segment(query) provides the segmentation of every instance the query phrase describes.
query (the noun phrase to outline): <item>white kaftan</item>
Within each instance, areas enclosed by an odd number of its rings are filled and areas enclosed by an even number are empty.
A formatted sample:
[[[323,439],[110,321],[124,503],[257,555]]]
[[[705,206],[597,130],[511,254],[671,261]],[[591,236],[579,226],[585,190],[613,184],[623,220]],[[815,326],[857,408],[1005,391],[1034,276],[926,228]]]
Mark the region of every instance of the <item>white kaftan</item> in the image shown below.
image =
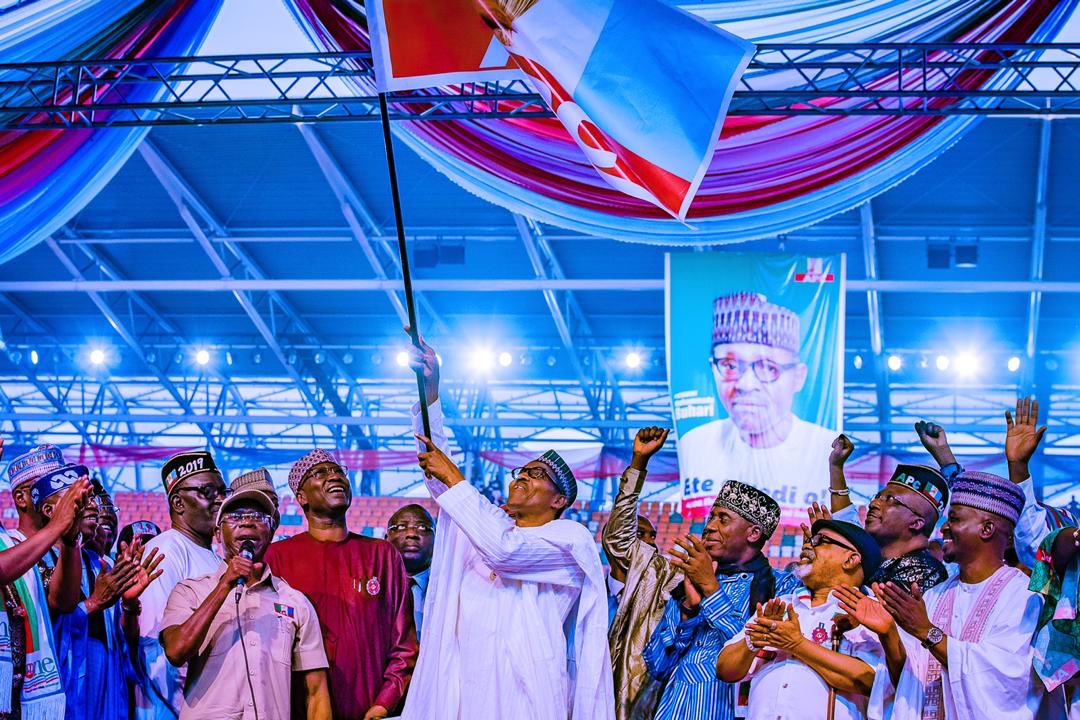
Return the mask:
[[[1061,718],[1064,714],[1061,693],[1048,694],[1032,668],[1033,651],[1031,644],[1042,603],[1040,596],[1028,590],[1028,577],[1014,568],[1003,566],[993,576],[977,584],[961,583],[956,576],[926,591],[924,597],[930,619],[934,621],[937,608],[948,592],[954,593],[952,616],[939,626],[947,636],[948,667],[941,670],[944,717],[948,720],[968,720],[976,718],[999,720],[1031,720],[1035,718]],[[894,720],[921,720],[927,688],[924,683],[932,655],[914,637],[900,631],[907,656],[890,714],[887,710],[884,717]],[[977,609],[982,592],[1001,575],[1005,583],[995,603],[985,613],[985,624],[979,642],[958,639],[969,621],[982,619],[984,609]],[[879,673],[878,680],[887,683],[888,673]]]
[[[613,682],[607,642],[607,597],[599,554],[591,533],[579,523],[559,519],[537,528],[521,528],[466,481],[448,489],[437,480],[427,480],[428,486],[441,508],[424,610],[424,638],[402,716],[406,720],[609,720],[614,717]],[[446,447],[441,411],[437,403],[430,408],[432,439],[441,449]]]

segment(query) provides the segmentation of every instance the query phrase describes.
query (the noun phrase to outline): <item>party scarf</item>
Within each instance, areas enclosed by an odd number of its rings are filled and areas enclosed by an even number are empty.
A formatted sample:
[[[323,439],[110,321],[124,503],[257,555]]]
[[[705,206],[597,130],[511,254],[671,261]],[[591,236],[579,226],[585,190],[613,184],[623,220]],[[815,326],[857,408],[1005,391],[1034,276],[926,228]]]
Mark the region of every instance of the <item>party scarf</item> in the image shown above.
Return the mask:
[[[26,668],[21,697],[22,720],[53,720],[64,716],[65,700],[54,650],[54,644],[46,596],[39,570],[35,567],[11,584],[25,612]],[[6,639],[0,638],[0,711],[10,711],[13,667],[9,631]],[[0,553],[14,547],[15,541],[0,527]],[[5,623],[12,621],[4,612]]]

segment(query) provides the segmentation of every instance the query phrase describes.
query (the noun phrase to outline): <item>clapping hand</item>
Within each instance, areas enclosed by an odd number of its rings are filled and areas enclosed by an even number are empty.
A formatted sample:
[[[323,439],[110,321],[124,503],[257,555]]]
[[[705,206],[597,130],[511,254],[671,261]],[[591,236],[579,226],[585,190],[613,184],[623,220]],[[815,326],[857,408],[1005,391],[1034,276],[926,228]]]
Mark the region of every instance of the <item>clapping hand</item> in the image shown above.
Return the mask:
[[[716,564],[708,553],[702,540],[690,534],[675,540],[677,547],[671,549],[671,565],[682,572],[701,596],[708,597],[720,588],[715,573]]]
[[[924,639],[932,626],[921,591],[917,583],[912,583],[910,592],[905,591],[902,587],[892,582],[873,584],[873,590],[880,599],[886,609],[895,620],[897,625],[909,634],[920,640]]]
[[[805,642],[798,616],[792,605],[785,603],[780,603],[786,616],[779,619],[767,616],[756,618],[747,629],[748,633],[753,637],[761,639],[762,647],[771,647],[792,654]]]
[[[845,586],[840,586],[833,589],[833,593],[839,601],[840,606],[852,619],[880,636],[886,635],[895,625],[895,620],[882,603],[875,599],[865,594],[855,587]]]

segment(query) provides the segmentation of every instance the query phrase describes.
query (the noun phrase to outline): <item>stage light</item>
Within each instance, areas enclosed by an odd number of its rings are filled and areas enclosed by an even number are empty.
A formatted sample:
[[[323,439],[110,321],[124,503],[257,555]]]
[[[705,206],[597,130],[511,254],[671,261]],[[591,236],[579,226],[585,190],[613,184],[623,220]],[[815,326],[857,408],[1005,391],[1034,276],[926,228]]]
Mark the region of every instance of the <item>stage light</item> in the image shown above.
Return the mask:
[[[326,359],[325,353],[321,351],[317,351],[314,356],[314,361],[316,365],[321,365]]]
[[[100,348],[95,348],[90,351],[89,358],[91,364],[95,366],[101,366],[105,364],[106,358],[106,354],[104,350]]]
[[[1013,356],[1008,359],[1007,364],[1007,369],[1011,372],[1017,372],[1021,365],[1021,361],[1019,357]]]
[[[919,368],[924,370],[929,367],[929,359],[925,356],[920,356],[919,361],[918,359],[917,365]]]
[[[226,364],[231,367],[233,363],[233,357],[231,353],[231,351],[227,351],[225,355]]]
[[[944,371],[948,369],[950,365],[950,360],[948,356],[942,355],[938,355],[935,362],[937,369],[941,371]]]
[[[494,367],[496,359],[490,349],[484,348],[476,348],[471,352],[469,364],[472,369],[477,372],[490,372]]]
[[[862,369],[864,361],[862,355],[856,354],[853,359],[853,365],[856,370]]]
[[[505,368],[510,366],[513,362],[513,357],[511,353],[504,351],[499,354],[498,358],[498,362],[500,366]]]
[[[31,350],[30,355],[30,363],[36,366],[39,362],[39,353],[35,350]]]
[[[977,372],[979,363],[977,356],[965,353],[959,355],[955,358],[954,363],[957,373],[962,376],[969,376],[973,375]]]
[[[257,365],[262,363],[262,356],[260,352],[255,352],[252,357],[253,364]]]
[[[406,351],[399,351],[396,355],[395,359],[396,363],[399,367],[407,367],[409,364],[409,353]]]
[[[196,351],[195,358],[195,363],[201,366],[205,366],[209,364],[210,360],[210,354],[208,350],[204,349],[200,349]]]
[[[351,365],[354,361],[354,354],[346,352],[342,357],[342,362],[346,365]]]
[[[897,355],[890,355],[887,360],[887,365],[889,369],[894,372],[899,371],[903,365],[903,361],[901,357]]]
[[[635,351],[630,351],[624,357],[624,364],[629,369],[638,369],[642,366],[643,360],[641,354]]]
[[[553,367],[558,363],[558,358],[554,355],[548,355],[546,362],[549,367]]]

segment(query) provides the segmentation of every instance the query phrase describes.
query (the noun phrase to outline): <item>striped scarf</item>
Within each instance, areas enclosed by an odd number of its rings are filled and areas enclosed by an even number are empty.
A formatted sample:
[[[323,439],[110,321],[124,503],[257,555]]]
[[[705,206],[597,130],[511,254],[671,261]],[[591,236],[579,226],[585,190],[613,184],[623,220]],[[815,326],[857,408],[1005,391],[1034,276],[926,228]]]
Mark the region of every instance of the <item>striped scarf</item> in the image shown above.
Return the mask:
[[[26,666],[21,698],[21,715],[23,720],[54,720],[65,715],[65,700],[54,650],[54,644],[46,596],[39,570],[35,567],[11,584],[25,612],[25,618],[12,618],[0,607],[3,614],[4,637],[0,638],[0,711],[11,711],[13,669],[9,623],[13,620],[24,622],[26,645]],[[17,543],[0,527],[0,552],[11,549]]]

